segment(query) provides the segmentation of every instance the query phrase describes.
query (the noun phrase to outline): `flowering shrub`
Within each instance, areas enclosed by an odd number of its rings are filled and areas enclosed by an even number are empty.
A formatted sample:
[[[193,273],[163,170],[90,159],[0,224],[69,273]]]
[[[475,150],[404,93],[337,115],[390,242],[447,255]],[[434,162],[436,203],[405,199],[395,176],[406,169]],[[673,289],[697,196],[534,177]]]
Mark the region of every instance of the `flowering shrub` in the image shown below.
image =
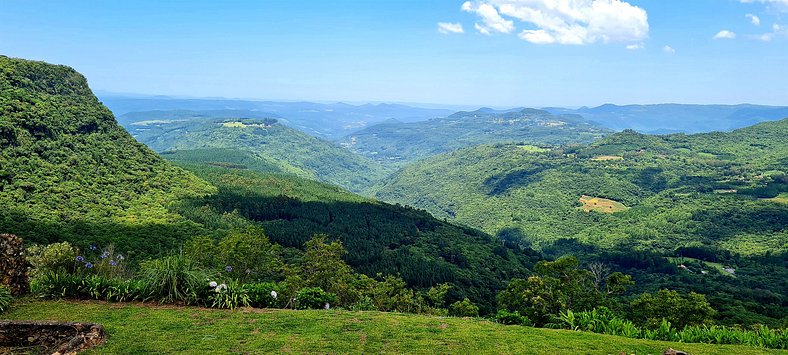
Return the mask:
[[[236,283],[224,284],[226,283],[217,284],[213,281],[207,284],[208,291],[208,295],[207,299],[209,303],[208,306],[214,308],[234,309],[240,307],[250,307],[249,296],[242,287]]]

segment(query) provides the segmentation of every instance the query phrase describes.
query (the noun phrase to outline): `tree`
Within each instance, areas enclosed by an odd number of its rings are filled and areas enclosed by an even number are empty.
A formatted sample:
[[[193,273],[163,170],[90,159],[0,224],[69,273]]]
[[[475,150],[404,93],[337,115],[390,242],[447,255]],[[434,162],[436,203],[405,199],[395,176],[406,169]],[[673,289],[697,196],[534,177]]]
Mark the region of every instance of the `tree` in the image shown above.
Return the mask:
[[[684,296],[673,290],[662,289],[653,294],[647,293],[643,294],[631,302],[631,310],[630,315],[633,320],[648,326],[657,326],[664,318],[680,329],[688,325],[692,325],[711,324],[716,311],[709,304],[706,299],[705,295],[699,294],[692,292]]]
[[[218,243],[220,267],[226,272],[244,281],[251,279],[267,279],[272,277],[280,271],[282,264],[279,255],[279,247],[272,245],[263,232],[262,227],[250,226],[243,230],[237,230],[230,233]]]

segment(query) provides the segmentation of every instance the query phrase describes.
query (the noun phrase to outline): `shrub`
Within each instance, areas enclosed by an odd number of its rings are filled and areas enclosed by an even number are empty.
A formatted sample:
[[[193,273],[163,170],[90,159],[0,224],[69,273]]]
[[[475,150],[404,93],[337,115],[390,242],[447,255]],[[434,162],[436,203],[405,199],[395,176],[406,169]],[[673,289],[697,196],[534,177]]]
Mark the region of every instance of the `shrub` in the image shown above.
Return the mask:
[[[172,256],[146,261],[141,264],[140,278],[145,284],[146,294],[162,303],[181,302],[188,304],[196,302],[199,298],[198,293],[206,288],[208,277],[207,273],[192,259],[182,254],[177,254]]]
[[[315,309],[330,308],[330,304],[335,301],[336,295],[326,292],[320,288],[314,287],[309,287],[299,290],[295,299],[295,309]]]
[[[520,315],[519,311],[510,312],[506,310],[499,310],[495,316],[495,321],[502,324],[509,325],[530,325],[530,322],[527,317]]]
[[[466,297],[464,300],[456,302],[450,305],[449,312],[450,315],[460,317],[477,317],[479,314],[479,307],[475,305]]]
[[[242,286],[243,292],[247,294],[249,298],[249,305],[256,308],[276,308],[281,306],[286,297],[281,297],[282,291],[284,288],[273,282],[263,283],[245,284]]]
[[[6,286],[0,285],[0,313],[2,313],[9,309],[13,300],[13,298],[10,291]]]
[[[77,263],[78,250],[67,242],[50,244],[45,246],[35,245],[31,246],[26,250],[27,260],[31,264],[30,277],[35,278],[40,277],[49,272],[55,272],[66,271],[71,272],[75,270]]]

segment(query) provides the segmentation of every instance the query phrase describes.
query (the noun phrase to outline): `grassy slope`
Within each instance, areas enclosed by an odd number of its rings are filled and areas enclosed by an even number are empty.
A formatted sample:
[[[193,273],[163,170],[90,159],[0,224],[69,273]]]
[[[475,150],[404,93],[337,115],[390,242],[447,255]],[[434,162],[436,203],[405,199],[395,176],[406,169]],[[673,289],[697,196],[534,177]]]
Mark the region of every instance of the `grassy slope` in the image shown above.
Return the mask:
[[[693,354],[784,354],[788,352],[735,346],[658,342],[578,332],[501,325],[482,320],[373,312],[269,310],[243,309],[236,312],[185,307],[155,306],[137,304],[109,304],[102,302],[52,302],[36,301],[17,305],[6,317],[10,319],[22,319],[96,322],[105,325],[110,337],[106,344],[89,353],[127,353],[131,351],[150,353],[237,353],[305,352],[336,353],[517,353],[542,354],[659,354],[668,348],[680,349]]]

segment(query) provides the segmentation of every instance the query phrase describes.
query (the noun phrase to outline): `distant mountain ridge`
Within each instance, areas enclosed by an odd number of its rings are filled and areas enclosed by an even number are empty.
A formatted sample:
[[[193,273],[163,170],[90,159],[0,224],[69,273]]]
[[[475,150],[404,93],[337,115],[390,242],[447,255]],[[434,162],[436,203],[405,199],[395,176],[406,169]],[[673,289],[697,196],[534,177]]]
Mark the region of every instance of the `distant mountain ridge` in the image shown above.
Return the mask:
[[[359,154],[390,166],[401,166],[406,163],[453,150],[480,144],[512,142],[521,142],[534,145],[547,144],[551,145],[589,143],[612,132],[577,115],[554,115],[544,110],[528,109],[493,110],[485,107],[472,112],[460,111],[446,117],[417,122],[385,122],[354,133],[340,140],[340,144]]]
[[[752,125],[762,122],[777,120],[788,117],[788,107],[769,106],[745,104],[735,105],[703,105],[679,104],[626,105],[605,104],[600,106],[591,108],[585,107],[577,109],[553,108],[544,109],[555,114],[576,114],[614,130],[632,129],[645,133],[661,134],[672,133],[699,133],[715,131],[727,131]]]
[[[162,116],[170,115],[170,111],[212,111],[216,114],[226,110],[240,112],[263,113],[287,119],[286,124],[315,136],[327,139],[336,139],[358,130],[392,118],[406,122],[418,121],[438,117],[443,117],[455,112],[447,109],[414,107],[398,104],[372,104],[354,105],[343,103],[284,102],[219,99],[187,99],[153,96],[128,96],[107,94],[100,97],[102,102],[106,105],[123,121],[122,117],[134,112],[145,112],[149,119],[158,119]],[[247,115],[240,117],[256,117]]]

